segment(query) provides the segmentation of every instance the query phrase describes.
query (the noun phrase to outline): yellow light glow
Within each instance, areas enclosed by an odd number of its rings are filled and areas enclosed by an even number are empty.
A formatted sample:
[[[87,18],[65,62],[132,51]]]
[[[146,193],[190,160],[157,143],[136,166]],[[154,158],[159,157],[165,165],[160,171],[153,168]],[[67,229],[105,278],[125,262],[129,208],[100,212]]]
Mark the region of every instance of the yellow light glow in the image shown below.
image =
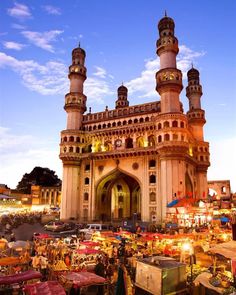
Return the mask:
[[[193,152],[192,147],[189,147],[189,155],[192,156],[193,156]]]
[[[184,243],[182,246],[182,250],[186,251],[190,251],[191,247],[190,243]]]
[[[148,147],[148,141],[146,140],[144,140],[144,144],[143,142],[144,147]]]

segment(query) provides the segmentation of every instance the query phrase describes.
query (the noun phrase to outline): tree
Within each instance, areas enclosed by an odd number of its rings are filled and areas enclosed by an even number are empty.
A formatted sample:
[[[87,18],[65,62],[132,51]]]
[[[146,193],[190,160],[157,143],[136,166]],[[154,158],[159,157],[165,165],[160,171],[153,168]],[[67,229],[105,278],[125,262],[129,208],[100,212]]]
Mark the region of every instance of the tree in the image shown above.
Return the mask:
[[[31,191],[31,185],[38,185],[52,187],[59,186],[61,185],[61,181],[55,173],[56,172],[51,170],[48,168],[36,167],[29,173],[25,173],[20,181],[17,186],[17,190],[22,193],[28,193],[28,195]]]

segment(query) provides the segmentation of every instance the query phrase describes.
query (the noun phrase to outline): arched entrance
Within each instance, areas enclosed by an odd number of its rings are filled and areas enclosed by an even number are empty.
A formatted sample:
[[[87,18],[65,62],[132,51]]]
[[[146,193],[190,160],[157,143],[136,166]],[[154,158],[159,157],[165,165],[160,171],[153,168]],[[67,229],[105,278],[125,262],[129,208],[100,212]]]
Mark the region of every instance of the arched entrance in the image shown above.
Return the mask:
[[[190,178],[187,172],[185,175],[185,184],[186,196],[193,197],[193,186]]]
[[[105,221],[112,221],[117,220],[128,219],[132,217],[134,213],[140,214],[141,210],[140,197],[141,192],[139,183],[135,179],[128,175],[118,170],[117,170],[103,178],[97,186],[96,190],[95,209],[95,219]]]

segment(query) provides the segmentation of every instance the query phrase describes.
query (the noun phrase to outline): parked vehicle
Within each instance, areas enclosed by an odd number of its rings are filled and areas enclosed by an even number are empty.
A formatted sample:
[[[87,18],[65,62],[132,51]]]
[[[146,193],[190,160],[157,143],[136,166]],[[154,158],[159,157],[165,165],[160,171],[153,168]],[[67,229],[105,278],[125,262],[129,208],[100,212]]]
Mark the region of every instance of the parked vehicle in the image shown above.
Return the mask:
[[[111,230],[111,226],[110,226],[107,224],[86,224],[88,225],[84,228],[79,230],[79,233],[85,236],[86,239],[89,239],[91,237],[92,233],[96,232],[97,231],[107,231]]]
[[[61,221],[51,221],[45,225],[44,228],[46,230],[56,232],[64,231],[68,225],[65,223]]]

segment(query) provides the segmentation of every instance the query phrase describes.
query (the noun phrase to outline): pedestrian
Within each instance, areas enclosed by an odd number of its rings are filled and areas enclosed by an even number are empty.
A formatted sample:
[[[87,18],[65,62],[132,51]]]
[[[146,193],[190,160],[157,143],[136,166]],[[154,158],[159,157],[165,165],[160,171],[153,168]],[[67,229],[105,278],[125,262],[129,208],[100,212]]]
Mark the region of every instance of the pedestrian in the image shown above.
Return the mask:
[[[96,266],[95,267],[94,271],[96,275],[103,277],[105,277],[105,267],[100,257],[98,257]],[[102,285],[98,285],[97,291],[97,295],[103,295],[104,293],[104,286]]]

